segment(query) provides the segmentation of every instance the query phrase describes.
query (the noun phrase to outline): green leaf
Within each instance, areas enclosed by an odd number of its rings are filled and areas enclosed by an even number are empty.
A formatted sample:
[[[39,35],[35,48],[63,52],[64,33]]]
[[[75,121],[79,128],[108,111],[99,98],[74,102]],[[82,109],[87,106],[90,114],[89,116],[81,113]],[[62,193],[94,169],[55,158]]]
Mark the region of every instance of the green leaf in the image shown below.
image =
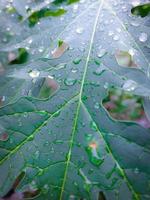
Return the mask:
[[[60,9],[57,10],[43,9],[39,11],[37,11],[33,13],[32,14],[28,19],[29,21],[30,26],[34,26],[37,22],[39,22],[40,19],[44,17],[48,17],[52,16],[53,17],[57,17],[62,15],[66,13],[66,10],[60,8]]]
[[[145,18],[139,19],[127,14],[131,8],[131,1],[114,0],[110,1],[98,0],[92,1],[88,0],[79,3],[66,6],[62,9],[68,10],[63,17],[53,18],[42,18],[34,27],[29,27],[27,21],[32,15],[24,12],[22,22],[18,21],[18,14],[10,15],[3,10],[1,14],[0,26],[8,32],[1,32],[1,37],[6,39],[1,41],[1,56],[3,70],[0,74],[0,93],[1,97],[0,120],[0,149],[0,195],[5,196],[12,186],[19,174],[25,171],[25,177],[16,189],[23,194],[27,189],[31,191],[40,191],[39,195],[33,197],[40,200],[51,199],[88,199],[95,200],[99,198],[115,200],[134,199],[150,199],[150,130],[144,128],[133,122],[123,122],[112,119],[102,104],[103,100],[108,96],[108,92],[111,87],[116,87],[147,98],[150,94],[149,65],[149,27]],[[7,65],[7,53],[15,51],[20,48],[25,48],[30,55],[26,63],[21,64]],[[136,63],[136,69],[128,64],[121,66],[116,57],[116,51],[125,52],[126,57],[130,57],[129,61]],[[50,9],[51,2],[36,8],[31,5],[27,6],[32,10]],[[22,4],[16,0],[16,11],[23,12]],[[54,56],[54,52],[62,47],[60,56]],[[63,48],[64,43],[68,44]]]
[[[133,15],[142,16],[140,17],[145,17],[149,15],[150,13],[150,3],[146,3],[148,4],[139,5],[135,7],[132,8],[131,11]]]

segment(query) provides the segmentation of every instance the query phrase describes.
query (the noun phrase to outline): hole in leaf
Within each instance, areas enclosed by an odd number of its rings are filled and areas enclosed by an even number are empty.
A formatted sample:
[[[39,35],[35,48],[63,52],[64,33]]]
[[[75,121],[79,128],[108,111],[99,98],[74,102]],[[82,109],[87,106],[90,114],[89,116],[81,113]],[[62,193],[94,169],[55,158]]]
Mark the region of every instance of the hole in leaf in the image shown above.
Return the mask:
[[[61,8],[56,10],[49,9],[45,8],[47,9],[43,9],[39,11],[37,11],[32,14],[31,15],[28,19],[29,23],[30,28],[31,27],[35,25],[37,23],[38,23],[41,18],[53,16],[51,17],[58,17],[66,13],[67,11],[65,9]]]
[[[79,0],[55,0],[53,3],[56,5],[63,3],[71,4],[74,3],[81,1]]]
[[[50,76],[45,78],[40,79],[35,82],[35,86],[31,93],[31,97],[32,96],[42,99],[45,99],[49,97],[55,93],[59,88],[59,85],[56,80],[52,79],[54,78]]]
[[[132,14],[138,16],[145,17],[149,15],[150,13],[150,3],[146,3],[148,4],[139,5],[135,7],[132,8],[131,11]]]
[[[62,56],[65,52],[67,49],[68,51],[69,45],[67,43],[61,40],[59,40],[58,43],[58,47],[51,52],[52,53],[52,57],[54,58],[58,58]]]
[[[115,57],[118,64],[119,65],[123,67],[136,67],[138,66],[134,63],[133,58],[131,54],[129,52],[125,51],[118,50],[115,54]]]
[[[21,200],[31,198],[33,198],[39,195],[40,191],[41,190],[33,190],[32,192],[32,190],[21,192],[16,191],[17,188],[24,177],[25,176],[25,172],[23,172],[25,171],[21,172],[14,182],[12,188],[7,192],[8,193],[1,198],[4,200]]]
[[[23,195],[24,199],[32,198],[36,197],[40,194],[40,190],[36,190],[34,191],[27,191],[23,192]]]
[[[110,88],[109,91],[107,98],[103,100],[103,104],[111,116],[113,118],[119,120],[130,121],[128,120],[137,122],[146,128],[150,127],[150,123],[146,117],[144,111],[142,104],[142,98],[138,96],[132,94],[128,92],[123,91],[115,88]]]
[[[9,60],[11,61],[9,63],[10,65],[15,64],[22,64],[26,62],[28,58],[29,55],[25,48],[19,48],[18,51],[18,56],[16,56],[16,59],[14,55],[14,59],[12,58],[13,54],[11,52],[12,55]],[[9,55],[10,57],[10,54]]]
[[[98,200],[106,200],[106,198],[103,192],[101,190],[99,193]]]
[[[14,182],[12,187],[7,193],[4,197],[3,195],[3,199],[7,199],[7,200],[11,199],[15,199],[15,198],[19,200],[20,199],[24,199],[20,197],[22,197],[22,194],[21,196],[19,192],[18,195],[15,191],[21,181],[24,177],[25,176],[25,172],[21,172],[17,178],[16,178],[15,182]]]

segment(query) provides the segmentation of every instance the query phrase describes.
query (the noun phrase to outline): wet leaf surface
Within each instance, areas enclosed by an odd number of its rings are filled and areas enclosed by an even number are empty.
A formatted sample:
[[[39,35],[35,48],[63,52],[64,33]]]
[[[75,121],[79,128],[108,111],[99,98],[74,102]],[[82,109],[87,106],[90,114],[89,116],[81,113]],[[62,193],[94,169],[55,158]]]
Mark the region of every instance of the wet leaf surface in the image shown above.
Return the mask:
[[[32,197],[37,200],[54,199],[103,199],[120,200],[129,199],[144,200],[150,198],[150,189],[149,184],[150,178],[150,130],[143,127],[133,122],[122,122],[112,119],[102,103],[107,96],[110,88],[115,87],[145,98],[144,107],[149,117],[149,98],[150,94],[149,63],[149,25],[147,17],[139,18],[131,15],[132,2],[123,0],[90,0],[73,3],[75,1],[54,1],[59,10],[62,2],[62,9],[67,10],[62,16],[56,17],[51,16],[43,17],[31,28],[28,24],[28,20],[33,15],[29,11],[37,12],[44,9],[52,9],[53,5],[52,1],[37,2],[33,1],[17,0],[12,2],[1,1],[0,24],[0,52],[1,57],[0,90],[0,129],[2,138],[2,133],[7,133],[8,137],[6,141],[0,140],[0,197],[5,196],[20,173],[25,170],[25,176],[17,188],[19,194],[31,190],[36,191],[40,189],[39,195]],[[13,55],[8,53],[16,52],[20,48],[25,49],[29,55],[26,62],[9,65],[8,58],[12,61]],[[125,62],[116,59],[115,55],[118,50],[122,52],[128,52],[125,56]],[[14,6],[16,12],[12,13],[6,12],[7,8]],[[22,15],[22,21],[18,20],[18,15]],[[130,67],[134,62],[137,67]],[[124,62],[127,67],[121,66]]]

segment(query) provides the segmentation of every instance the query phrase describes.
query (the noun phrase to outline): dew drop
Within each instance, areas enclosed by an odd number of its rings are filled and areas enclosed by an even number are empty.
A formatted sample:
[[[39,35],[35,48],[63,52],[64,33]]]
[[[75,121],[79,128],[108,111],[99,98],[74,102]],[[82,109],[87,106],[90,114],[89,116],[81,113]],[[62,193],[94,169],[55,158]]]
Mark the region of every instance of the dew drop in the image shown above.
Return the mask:
[[[147,40],[147,34],[143,32],[142,32],[139,37],[139,41],[144,42],[148,41]]]
[[[123,85],[123,89],[127,91],[134,91],[137,87],[137,82],[136,82],[132,80],[127,80]]]
[[[119,36],[117,35],[116,34],[113,38],[113,40],[118,41],[119,40]]]
[[[47,185],[46,183],[43,187],[43,190],[42,190],[44,194],[48,193],[49,189],[48,183]]]
[[[31,39],[29,39],[28,42],[30,44],[34,41]]]
[[[76,68],[72,68],[71,72],[74,73],[78,72],[77,71],[77,69]]]
[[[98,52],[97,56],[100,58],[104,56],[106,54],[106,50],[104,49],[100,49]]]
[[[38,160],[40,152],[38,151],[36,151],[34,155],[36,160],[37,158]]]
[[[95,109],[99,109],[100,107],[98,102],[96,102],[94,106]]]
[[[77,65],[78,64],[82,61],[81,60],[80,58],[77,58],[73,60],[73,63]]]
[[[108,34],[110,36],[111,36],[115,33],[113,31],[109,31]]]
[[[79,27],[76,29],[76,33],[81,34],[83,33],[83,28],[81,27]]]
[[[30,186],[29,186],[31,190],[35,190],[38,189],[37,183],[33,180],[30,184]]]
[[[39,77],[40,73],[38,70],[32,70],[29,72],[29,76],[33,78],[35,78]]]
[[[110,88],[109,87],[109,83],[107,82],[105,82],[104,87],[106,89]]]
[[[68,200],[75,200],[77,198],[73,195],[70,195]]]
[[[92,73],[99,76],[100,74],[101,76],[102,71],[101,67],[98,68]]]
[[[64,81],[65,85],[69,86],[73,86],[76,82],[76,79],[70,78],[66,78]]]
[[[40,46],[38,50],[41,54],[44,50],[44,47],[42,46],[41,47]]]
[[[95,131],[97,131],[97,127],[95,123],[96,122],[91,121],[90,124],[90,128]]]
[[[135,168],[134,171],[135,174],[138,174],[139,173],[139,169],[137,168]]]
[[[139,22],[133,21],[131,21],[131,25],[137,27],[140,25]]]
[[[78,4],[75,4],[73,7],[73,12],[76,13],[78,9]]]
[[[32,141],[34,139],[34,135],[30,135],[29,139],[28,140],[28,141]]]
[[[134,6],[138,6],[140,4],[140,0],[132,0],[131,4]]]

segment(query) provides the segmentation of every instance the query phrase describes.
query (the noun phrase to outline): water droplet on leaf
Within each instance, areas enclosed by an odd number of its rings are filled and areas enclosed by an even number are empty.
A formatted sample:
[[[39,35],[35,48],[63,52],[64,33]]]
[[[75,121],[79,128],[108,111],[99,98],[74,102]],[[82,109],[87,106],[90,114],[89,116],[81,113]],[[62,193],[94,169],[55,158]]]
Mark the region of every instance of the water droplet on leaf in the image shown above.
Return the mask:
[[[132,80],[127,80],[123,85],[123,89],[127,91],[134,91],[137,87],[138,86],[137,82],[136,82]]]
[[[76,33],[81,34],[83,33],[83,28],[81,27],[79,27],[76,29]]]
[[[102,57],[107,53],[105,49],[100,49],[98,52],[97,56],[100,58]]]
[[[69,46],[66,42],[62,42],[61,45],[59,43],[58,47],[51,52],[53,58],[58,58],[62,56],[69,47]]]
[[[33,78],[35,78],[39,77],[40,73],[38,70],[32,70],[29,72],[29,76]]]
[[[136,65],[133,61],[132,55],[130,53],[131,53],[133,54],[134,53],[132,49],[132,51],[130,50],[129,49],[130,52],[129,54],[129,52],[123,51],[120,50],[116,52],[115,55],[116,60],[119,65],[125,67],[136,67]]]
[[[73,63],[77,65],[78,64],[82,61],[81,60],[80,58],[77,58],[73,60]]]
[[[65,85],[69,86],[73,86],[76,82],[78,80],[71,78],[66,78],[64,81]]]
[[[143,33],[140,34],[139,39],[141,42],[146,42],[147,40],[147,34],[143,32]]]

